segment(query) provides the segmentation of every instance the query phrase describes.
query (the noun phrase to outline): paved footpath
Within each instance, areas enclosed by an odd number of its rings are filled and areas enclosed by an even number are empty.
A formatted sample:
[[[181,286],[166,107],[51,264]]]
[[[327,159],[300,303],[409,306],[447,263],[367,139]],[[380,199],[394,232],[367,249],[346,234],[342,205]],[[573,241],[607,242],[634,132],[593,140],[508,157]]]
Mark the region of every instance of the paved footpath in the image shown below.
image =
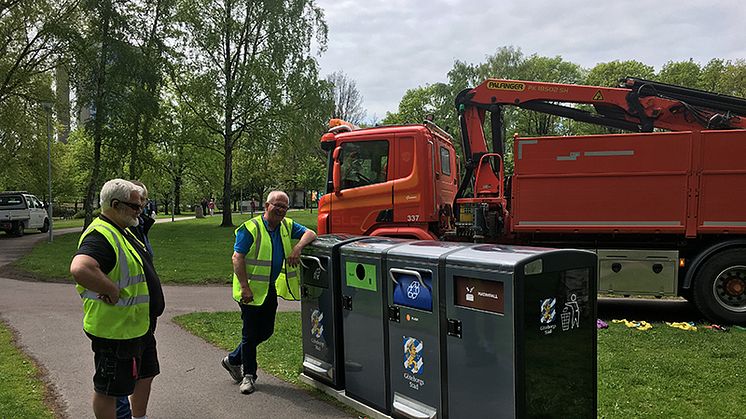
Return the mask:
[[[347,418],[351,417],[337,408],[317,399],[308,393],[260,371],[256,394],[242,395],[219,363],[225,352],[186,332],[171,321],[174,316],[195,311],[238,311],[227,286],[164,286],[167,310],[159,320],[156,336],[162,372],[154,381],[148,412],[150,418]],[[49,380],[61,397],[64,414],[70,418],[92,418],[90,403],[92,392],[93,358],[88,338],[83,334],[81,301],[72,284],[47,283],[20,281],[0,277],[0,317],[19,333],[21,346],[47,370]],[[47,238],[46,234],[32,233],[20,238],[12,238],[0,232],[0,266],[9,263],[30,250],[34,243]],[[299,310],[299,302],[290,303],[280,300],[280,310],[287,311]],[[80,228],[58,230],[55,234],[78,233]]]

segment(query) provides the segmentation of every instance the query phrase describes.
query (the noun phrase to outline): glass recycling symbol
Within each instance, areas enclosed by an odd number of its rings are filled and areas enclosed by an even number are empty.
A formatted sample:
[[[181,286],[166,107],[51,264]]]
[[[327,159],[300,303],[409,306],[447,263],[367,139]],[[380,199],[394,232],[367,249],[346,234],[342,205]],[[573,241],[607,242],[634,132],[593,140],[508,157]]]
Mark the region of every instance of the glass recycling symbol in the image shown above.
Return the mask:
[[[416,281],[414,281],[408,286],[407,291],[407,296],[408,298],[413,300],[417,298],[420,292],[420,283]]]

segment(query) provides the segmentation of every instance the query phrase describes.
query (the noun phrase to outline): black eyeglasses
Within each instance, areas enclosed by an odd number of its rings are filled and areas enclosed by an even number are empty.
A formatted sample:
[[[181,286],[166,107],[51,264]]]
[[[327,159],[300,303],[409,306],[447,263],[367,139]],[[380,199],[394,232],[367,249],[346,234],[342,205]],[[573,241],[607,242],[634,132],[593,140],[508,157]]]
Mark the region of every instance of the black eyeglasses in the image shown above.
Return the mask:
[[[273,203],[270,202],[270,204],[276,207],[284,210],[288,210],[289,206],[283,204],[279,204]]]
[[[113,207],[113,202],[116,201],[127,206],[132,209],[136,211],[142,211],[143,207],[142,205],[114,199],[113,201],[112,199],[112,205]]]

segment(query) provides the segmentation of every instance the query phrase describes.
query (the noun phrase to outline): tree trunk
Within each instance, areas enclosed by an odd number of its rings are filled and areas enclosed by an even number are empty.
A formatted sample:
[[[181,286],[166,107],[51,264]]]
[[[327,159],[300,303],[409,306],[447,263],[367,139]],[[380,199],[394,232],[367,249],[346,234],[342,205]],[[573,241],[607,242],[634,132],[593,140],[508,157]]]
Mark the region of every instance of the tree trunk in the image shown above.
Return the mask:
[[[232,182],[232,153],[234,144],[233,139],[234,134],[233,129],[233,116],[234,104],[233,95],[234,79],[235,75],[232,70],[232,51],[231,38],[232,34],[231,25],[227,24],[225,27],[224,40],[224,63],[223,74],[225,78],[225,91],[226,93],[224,107],[225,114],[224,145],[224,178],[222,202],[222,209],[223,209],[221,226],[226,227],[232,227],[232,214],[230,205]],[[232,15],[232,4],[231,0],[224,0],[224,5],[226,22],[230,22]]]
[[[139,176],[139,171],[137,167],[138,161],[138,150],[140,142],[139,140],[140,136],[141,118],[141,112],[137,112],[134,119],[134,124],[132,132],[134,133],[134,135],[130,142],[130,151],[129,174],[129,180],[137,180]]]
[[[233,152],[232,140],[226,135],[224,139],[225,141],[225,146],[224,150],[225,154],[224,165],[224,183],[222,201],[222,221],[221,226],[226,227],[232,227],[232,213],[230,205],[231,201],[232,171],[232,150]]]
[[[85,214],[84,229],[93,221],[93,201],[99,185],[99,181],[101,160],[101,148],[103,140],[103,127],[106,116],[105,89],[106,64],[108,59],[109,34],[109,29],[111,9],[110,1],[106,1],[102,3],[101,14],[102,27],[101,36],[101,45],[99,65],[96,71],[96,90],[94,102],[96,113],[94,120],[94,155],[92,175],[89,181],[86,191],[86,196],[84,204]]]
[[[174,196],[175,204],[174,215],[181,215],[180,193],[180,189],[182,185],[182,177],[179,173],[174,180]]]

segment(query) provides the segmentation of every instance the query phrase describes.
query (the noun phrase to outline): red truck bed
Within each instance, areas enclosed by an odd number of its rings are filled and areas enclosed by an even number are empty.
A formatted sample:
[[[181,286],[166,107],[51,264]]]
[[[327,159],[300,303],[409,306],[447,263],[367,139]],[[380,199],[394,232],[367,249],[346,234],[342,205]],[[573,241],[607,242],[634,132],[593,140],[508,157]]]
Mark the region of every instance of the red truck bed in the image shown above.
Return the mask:
[[[514,145],[515,173],[513,179],[511,228],[514,232],[645,233],[683,234],[692,237],[700,233],[746,233],[746,130],[730,130],[726,131],[677,132],[559,137],[516,138]]]

